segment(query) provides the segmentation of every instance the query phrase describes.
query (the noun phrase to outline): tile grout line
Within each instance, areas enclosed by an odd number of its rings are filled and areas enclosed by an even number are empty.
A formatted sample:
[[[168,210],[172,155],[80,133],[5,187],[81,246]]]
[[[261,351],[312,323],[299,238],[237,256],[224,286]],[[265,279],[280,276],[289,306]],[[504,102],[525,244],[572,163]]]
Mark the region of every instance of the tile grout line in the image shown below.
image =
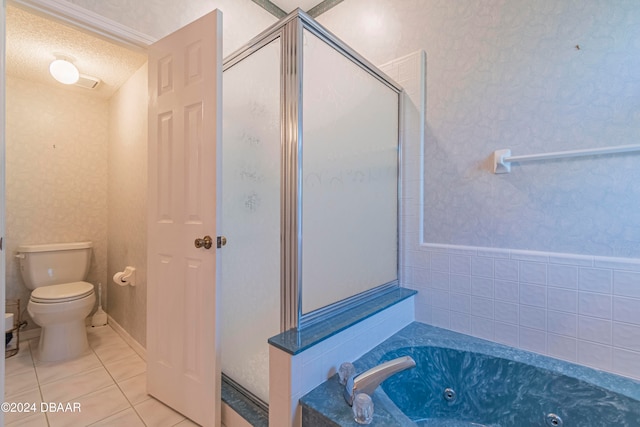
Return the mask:
[[[89,346],[94,353],[109,376],[114,382],[114,383],[120,392],[124,397],[129,405],[129,407],[113,414],[111,414],[104,418],[93,423],[92,424],[98,423],[110,417],[125,411],[129,409],[132,409],[140,421],[146,426],[147,425],[133,404],[120,385],[120,383],[114,378],[112,374],[107,367],[102,359],[96,352],[92,345],[90,343]],[[131,347],[110,325],[106,325],[117,335],[118,339],[125,343],[130,349]],[[122,380],[125,381],[129,379],[129,378]],[[117,359],[113,361],[121,360]],[[145,371],[146,373],[146,366]]]
[[[35,357],[33,347],[31,344],[31,339],[29,342],[29,351],[34,371],[38,385],[38,389],[40,396],[41,402],[44,402],[44,398],[37,369],[36,368]],[[48,427],[50,427],[51,423],[50,425],[49,417],[47,412],[45,412],[45,420],[47,424]]]
[[[74,398],[75,400],[115,385],[125,399],[129,406],[129,407],[109,415],[101,419],[96,421],[92,424],[98,423],[110,417],[130,409],[132,409],[140,421],[146,426],[146,424],[132,403],[124,392],[119,383],[114,377],[96,351],[90,343],[89,348],[109,377],[113,380],[113,384],[97,388]],[[34,353],[34,349],[30,342],[34,340],[26,340],[29,344],[29,355],[33,371],[36,378],[38,390],[41,402],[45,401],[42,389],[41,379],[37,369],[36,359]],[[95,369],[96,367],[64,377],[56,381],[68,379],[74,375],[80,375]],[[51,427],[51,422],[47,413],[45,412],[45,419],[47,426]],[[116,334],[117,339],[121,341],[131,348],[131,346],[114,331]],[[130,377],[122,380],[123,381],[130,379]],[[114,361],[120,360],[122,359],[114,359]]]

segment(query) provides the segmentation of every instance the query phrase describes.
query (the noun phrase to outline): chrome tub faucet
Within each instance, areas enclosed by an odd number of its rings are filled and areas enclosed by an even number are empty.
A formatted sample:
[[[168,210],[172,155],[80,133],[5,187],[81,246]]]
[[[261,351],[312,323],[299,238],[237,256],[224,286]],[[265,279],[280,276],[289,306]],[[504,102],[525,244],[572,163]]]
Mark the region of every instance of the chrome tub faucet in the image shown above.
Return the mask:
[[[409,356],[404,356],[381,364],[366,371],[358,375],[351,375],[347,378],[344,393],[344,397],[348,404],[352,407],[355,396],[360,393],[365,393],[371,396],[377,387],[385,380],[396,373],[412,368],[416,366],[414,359]]]

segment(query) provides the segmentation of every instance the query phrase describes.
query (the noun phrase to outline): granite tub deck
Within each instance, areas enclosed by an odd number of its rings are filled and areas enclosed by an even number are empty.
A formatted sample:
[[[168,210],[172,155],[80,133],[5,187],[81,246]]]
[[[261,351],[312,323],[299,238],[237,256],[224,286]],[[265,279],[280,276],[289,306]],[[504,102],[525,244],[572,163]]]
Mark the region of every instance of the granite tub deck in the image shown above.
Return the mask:
[[[416,368],[399,373],[385,381],[373,394],[374,414],[373,426],[502,426],[600,426],[633,427],[640,426],[640,382],[626,378],[431,326],[414,322],[354,362],[356,372],[360,373],[385,361],[406,355],[412,356],[417,363]],[[336,375],[301,398],[303,426],[357,426],[345,401]],[[444,391],[448,388],[454,389],[455,397]]]

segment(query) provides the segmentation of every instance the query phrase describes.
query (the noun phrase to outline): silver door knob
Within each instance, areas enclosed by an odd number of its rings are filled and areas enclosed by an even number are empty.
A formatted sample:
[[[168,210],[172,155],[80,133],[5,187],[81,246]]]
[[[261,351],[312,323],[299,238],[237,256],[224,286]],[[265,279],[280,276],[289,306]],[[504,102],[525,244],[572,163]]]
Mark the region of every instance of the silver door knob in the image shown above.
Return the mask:
[[[210,249],[212,246],[213,241],[211,237],[207,235],[208,236],[203,236],[205,237],[201,239],[199,238],[195,239],[194,243],[196,248],[200,248],[204,247],[206,249]]]

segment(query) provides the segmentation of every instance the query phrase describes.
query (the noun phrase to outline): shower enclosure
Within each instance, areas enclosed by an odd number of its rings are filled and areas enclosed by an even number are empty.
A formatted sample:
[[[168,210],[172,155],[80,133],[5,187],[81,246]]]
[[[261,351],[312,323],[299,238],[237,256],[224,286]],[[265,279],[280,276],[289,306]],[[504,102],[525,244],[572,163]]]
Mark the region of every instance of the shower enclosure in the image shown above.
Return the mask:
[[[297,10],[250,42],[247,46],[225,59],[223,71],[222,232],[229,240],[221,254],[221,335],[222,369],[226,381],[230,380],[264,403],[269,401],[268,338],[291,328],[301,329],[398,286],[398,235],[400,87],[301,11]]]

